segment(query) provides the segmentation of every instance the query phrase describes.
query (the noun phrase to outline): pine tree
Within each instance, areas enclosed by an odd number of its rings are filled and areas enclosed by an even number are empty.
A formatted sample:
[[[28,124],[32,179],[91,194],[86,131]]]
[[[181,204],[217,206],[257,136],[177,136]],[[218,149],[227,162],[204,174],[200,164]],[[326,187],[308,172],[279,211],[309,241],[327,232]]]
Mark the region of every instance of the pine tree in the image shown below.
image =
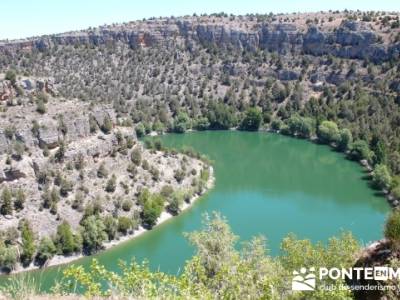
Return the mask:
[[[14,204],[15,209],[18,211],[22,210],[24,207],[25,202],[26,198],[24,191],[22,189],[18,189],[16,193]]]
[[[55,240],[56,248],[57,246],[59,252],[66,255],[69,254],[73,253],[77,249],[73,233],[72,232],[70,224],[66,221],[63,222],[63,223],[58,226]]]
[[[22,225],[21,233],[22,241],[22,247],[21,262],[25,265],[29,265],[31,262],[36,249],[34,237],[34,234],[28,221],[24,221]]]
[[[3,215],[11,215],[12,213],[12,196],[11,192],[7,186],[3,189],[1,199],[2,201],[0,209],[0,213]]]

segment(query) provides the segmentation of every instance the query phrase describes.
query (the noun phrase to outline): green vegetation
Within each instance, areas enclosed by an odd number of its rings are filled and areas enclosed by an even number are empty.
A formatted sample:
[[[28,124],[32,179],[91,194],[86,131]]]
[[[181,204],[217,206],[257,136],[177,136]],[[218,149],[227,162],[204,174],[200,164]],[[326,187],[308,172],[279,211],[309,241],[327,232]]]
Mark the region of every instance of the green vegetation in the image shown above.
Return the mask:
[[[179,133],[183,133],[189,129],[191,128],[191,121],[189,117],[186,113],[182,112],[181,111],[175,119],[174,118],[173,131]]]
[[[57,253],[57,249],[52,240],[48,237],[43,237],[45,238],[42,238],[39,244],[35,258],[35,260],[39,265],[43,265],[49,260]]]
[[[139,203],[142,207],[141,220],[142,218],[142,225],[147,228],[152,228],[156,224],[157,220],[164,208],[165,198],[160,194],[152,194],[145,188],[141,193],[138,200]]]
[[[347,290],[324,291],[320,290],[294,293],[290,291],[290,280],[293,270],[297,270],[304,266],[349,268],[354,264],[359,246],[356,240],[349,233],[344,233],[338,238],[331,238],[326,245],[321,243],[313,244],[308,240],[300,240],[291,234],[282,241],[282,255],[277,257],[269,256],[265,244],[265,238],[257,237],[248,242],[244,243],[240,251],[236,246],[238,239],[232,232],[225,219],[218,214],[214,214],[212,218],[205,216],[202,230],[187,234],[187,237],[196,250],[195,255],[186,264],[181,275],[170,275],[157,271],[151,271],[147,262],[140,264],[134,261],[129,264],[121,263],[121,272],[118,274],[107,270],[94,259],[89,272],[81,266],[72,266],[65,270],[63,280],[56,285],[55,291],[65,294],[72,293],[79,289],[88,297],[116,295],[120,297],[139,299],[278,299],[289,297],[293,299],[351,299],[351,293]],[[335,286],[345,284],[344,280],[336,280],[324,279],[320,284],[331,284]]]
[[[319,140],[323,143],[328,143],[326,144],[333,143],[339,141],[340,136],[339,135],[339,130],[337,124],[331,121],[324,121],[318,126],[318,130],[317,132]]]
[[[107,114],[104,118],[103,123],[100,127],[103,132],[103,133],[108,134],[110,133],[113,127],[113,124],[111,119]]]
[[[109,180],[107,182],[105,189],[108,193],[113,193],[115,191],[116,187],[116,176],[113,174]]]
[[[245,116],[242,121],[239,127],[243,130],[253,131],[257,131],[259,128],[261,124],[262,118],[262,114],[260,109],[258,108],[249,108],[246,112]]]
[[[207,117],[210,125],[209,128],[214,130],[221,129],[229,129],[237,125],[237,119],[234,112],[233,108],[221,103],[213,102],[209,104]]]
[[[313,134],[314,126],[312,118],[302,117],[295,115],[290,117],[287,121],[285,125],[286,126],[282,128],[281,127],[282,133],[300,137],[303,138],[310,138]]]
[[[371,161],[373,156],[373,154],[369,148],[369,147],[366,141],[362,140],[357,140],[352,144],[351,144],[349,156],[353,159],[358,161],[363,160]]]
[[[108,236],[106,230],[106,228],[101,219],[96,216],[89,216],[83,220],[82,225],[82,232],[81,232],[83,243],[84,251],[89,254],[93,254],[102,249],[103,242],[107,240]]]
[[[36,249],[34,234],[28,221],[23,220],[22,223],[21,234],[22,242],[22,246],[21,261],[24,266],[28,265],[32,262]]]
[[[12,196],[11,192],[7,186],[5,186],[2,191],[0,211],[2,215],[11,215],[13,211]]]
[[[5,79],[11,81],[11,84],[15,85],[14,84],[16,83],[17,75],[15,70],[7,70],[7,71],[5,75]]]
[[[65,221],[59,225],[57,229],[57,232],[55,238],[55,244],[58,253],[66,255],[69,255],[73,253],[79,251],[80,247],[77,237],[73,234],[72,230],[68,222]]]
[[[400,246],[400,211],[398,210],[393,210],[395,211],[391,212],[387,219],[385,227],[384,232],[385,237],[396,246]]]
[[[350,148],[351,145],[353,140],[352,135],[350,130],[346,128],[345,128],[341,130],[340,129],[338,144],[337,146],[339,151],[345,152],[346,151]]]
[[[380,164],[379,164],[375,166],[373,173],[373,181],[375,185],[378,189],[387,189],[390,187],[392,179],[390,174],[386,165]]]

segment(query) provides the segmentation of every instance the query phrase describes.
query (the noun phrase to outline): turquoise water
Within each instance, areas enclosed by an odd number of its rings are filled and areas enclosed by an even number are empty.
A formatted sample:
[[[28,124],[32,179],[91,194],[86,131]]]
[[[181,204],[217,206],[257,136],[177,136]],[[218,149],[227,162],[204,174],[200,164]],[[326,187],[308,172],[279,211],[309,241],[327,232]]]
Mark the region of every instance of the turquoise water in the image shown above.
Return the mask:
[[[148,259],[152,268],[175,274],[194,253],[182,233],[199,229],[201,225],[201,216],[206,212],[219,211],[227,218],[234,232],[244,240],[260,234],[265,236],[272,255],[278,254],[281,240],[291,231],[301,238],[308,238],[314,241],[325,241],[331,236],[340,234],[341,230],[349,230],[363,243],[378,239],[382,236],[382,228],[386,214],[389,210],[386,200],[368,187],[368,182],[362,178],[366,175],[359,164],[344,159],[342,154],[336,153],[329,147],[314,144],[306,141],[263,132],[212,131],[181,134],[169,134],[161,137],[165,145],[173,147],[190,146],[209,157],[213,162],[216,180],[215,187],[193,205],[189,210],[136,239],[128,241],[95,256],[110,269],[117,270],[118,259],[128,261],[134,257],[138,260]],[[61,271],[60,267],[55,267],[31,273],[39,277],[43,288],[47,289]],[[90,263],[91,257],[87,257],[73,263],[86,265]]]

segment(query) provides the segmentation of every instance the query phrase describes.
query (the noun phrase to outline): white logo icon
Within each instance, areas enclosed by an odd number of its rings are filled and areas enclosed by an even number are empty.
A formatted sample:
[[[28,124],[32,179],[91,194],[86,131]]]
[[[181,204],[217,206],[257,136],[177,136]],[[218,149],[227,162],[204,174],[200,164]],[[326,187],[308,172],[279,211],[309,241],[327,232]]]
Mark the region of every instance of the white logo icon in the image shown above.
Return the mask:
[[[312,291],[315,289],[316,281],[315,269],[314,267],[310,268],[309,267],[308,273],[306,268],[302,267],[299,272],[297,271],[293,271],[292,288],[292,290],[297,291]]]

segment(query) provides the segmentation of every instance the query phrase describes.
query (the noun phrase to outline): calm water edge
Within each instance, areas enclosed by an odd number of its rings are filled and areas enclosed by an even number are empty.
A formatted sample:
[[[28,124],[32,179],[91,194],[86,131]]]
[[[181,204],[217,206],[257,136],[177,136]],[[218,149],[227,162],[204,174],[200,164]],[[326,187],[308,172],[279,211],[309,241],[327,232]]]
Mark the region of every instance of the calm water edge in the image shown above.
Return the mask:
[[[165,145],[172,147],[190,146],[201,153],[207,155],[213,162],[216,180],[215,187],[197,202],[187,211],[134,240],[129,241],[97,255],[96,258],[109,269],[118,270],[118,260],[130,261],[134,257],[139,261],[148,259],[152,268],[171,273],[177,273],[187,259],[192,256],[193,251],[183,236],[183,232],[189,232],[200,228],[202,214],[206,212],[219,211],[227,218],[234,232],[241,237],[241,241],[250,239],[254,235],[265,235],[271,255],[279,254],[280,241],[291,231],[301,238],[308,238],[314,241],[326,241],[331,236],[340,234],[341,230],[349,230],[363,243],[378,239],[382,236],[382,227],[389,208],[384,198],[377,195],[368,186],[368,182],[362,178],[366,175],[359,164],[344,159],[342,154],[336,153],[329,147],[314,144],[306,141],[263,132],[208,131],[182,134],[170,134],[160,137]],[[30,272],[41,281],[41,288],[46,290],[60,274],[63,268],[58,266],[41,271]],[[72,263],[88,266],[92,257],[87,257]],[[4,284],[5,277],[0,278],[0,284]]]

